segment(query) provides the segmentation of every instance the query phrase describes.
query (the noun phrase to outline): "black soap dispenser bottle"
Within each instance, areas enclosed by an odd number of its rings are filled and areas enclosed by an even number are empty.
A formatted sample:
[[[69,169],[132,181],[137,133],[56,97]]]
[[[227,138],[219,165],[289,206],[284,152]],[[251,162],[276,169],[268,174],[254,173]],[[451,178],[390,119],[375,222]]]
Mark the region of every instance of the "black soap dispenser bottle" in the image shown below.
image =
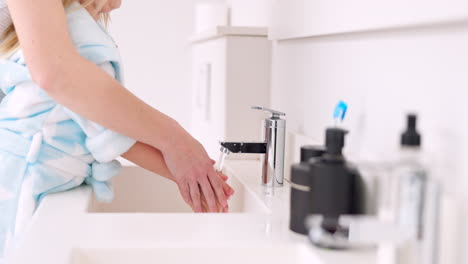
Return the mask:
[[[338,128],[330,128],[326,130],[326,151],[322,157],[311,165],[311,173],[313,177],[311,192],[311,213],[321,215],[326,219],[334,221],[338,219],[340,215],[353,215],[364,214],[365,210],[364,205],[364,183],[360,174],[357,169],[347,162],[342,152],[345,144],[345,137],[348,131]]]
[[[364,183],[357,169],[348,163],[342,153],[345,142],[345,137],[348,131],[338,128],[330,128],[326,130],[326,146],[324,150],[318,151],[319,148],[314,148],[308,153],[314,153],[314,157],[292,166],[291,179],[291,198],[290,229],[295,232],[303,234],[307,234],[308,232],[305,226],[305,218],[309,215],[319,215],[324,217],[322,228],[330,232],[334,232],[338,224],[338,220],[341,215],[355,215],[364,214],[365,210],[364,205]]]
[[[308,231],[305,225],[305,221],[308,215],[311,214],[311,210],[310,203],[311,199],[312,177],[310,169],[310,164],[314,162],[322,156],[325,152],[325,148],[322,146],[303,146],[300,153],[301,161],[299,164],[294,164],[291,169],[291,189],[290,212],[290,230],[291,230],[297,233],[306,235]]]

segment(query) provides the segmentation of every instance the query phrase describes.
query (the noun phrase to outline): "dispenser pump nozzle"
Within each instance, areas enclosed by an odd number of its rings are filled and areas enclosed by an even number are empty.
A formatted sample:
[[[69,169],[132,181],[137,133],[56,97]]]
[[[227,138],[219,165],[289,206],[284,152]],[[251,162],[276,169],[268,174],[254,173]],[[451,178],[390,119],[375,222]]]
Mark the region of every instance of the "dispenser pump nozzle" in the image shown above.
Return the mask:
[[[341,155],[345,144],[345,136],[348,132],[345,130],[338,128],[330,128],[326,130],[326,150],[327,154],[336,155]]]
[[[409,114],[407,117],[407,126],[406,131],[403,132],[401,138],[401,144],[402,146],[415,147],[420,147],[421,145],[421,136],[417,130],[417,116],[414,114]]]

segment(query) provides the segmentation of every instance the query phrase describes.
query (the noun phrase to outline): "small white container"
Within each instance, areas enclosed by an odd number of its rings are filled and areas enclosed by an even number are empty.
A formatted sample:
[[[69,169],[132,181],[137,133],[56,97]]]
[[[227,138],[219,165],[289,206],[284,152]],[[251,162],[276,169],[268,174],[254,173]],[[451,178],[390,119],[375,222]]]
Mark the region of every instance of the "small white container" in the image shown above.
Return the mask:
[[[229,11],[229,6],[225,3],[217,3],[204,2],[200,3],[197,3],[195,7],[195,33],[201,33],[212,30],[218,26],[230,26]]]
[[[227,0],[231,8],[231,22],[232,26],[253,27],[269,27],[270,25],[272,9],[272,0]]]

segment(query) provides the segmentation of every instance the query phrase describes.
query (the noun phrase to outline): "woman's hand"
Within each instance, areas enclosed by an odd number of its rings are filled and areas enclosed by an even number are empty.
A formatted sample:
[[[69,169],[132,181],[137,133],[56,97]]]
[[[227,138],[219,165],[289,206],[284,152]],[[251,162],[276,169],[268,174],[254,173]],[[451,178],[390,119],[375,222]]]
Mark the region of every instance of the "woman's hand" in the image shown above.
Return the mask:
[[[129,151],[122,155],[122,157],[156,174],[164,177],[175,182],[175,178],[169,170],[163,157],[161,151],[147,144],[141,142],[137,142]],[[218,176],[223,182],[223,190],[226,197],[229,197],[233,195],[234,191],[226,182],[228,178],[227,176],[219,172],[218,171]],[[202,211],[206,212],[210,211],[207,201],[206,197],[202,191],[201,195],[202,205]],[[229,208],[217,203],[216,212],[227,212]],[[193,204],[190,199],[185,199],[189,205],[193,208]],[[185,194],[181,191],[182,195]],[[211,162],[214,164],[214,161]]]
[[[163,151],[164,158],[168,167],[180,189],[181,194],[186,202],[191,205],[195,212],[203,212],[202,196],[205,197],[207,206],[210,212],[218,212],[218,204],[227,209],[228,204],[227,202],[228,196],[224,190],[226,184],[224,180],[213,167],[213,162],[208,155],[200,143],[194,139],[186,132],[182,129],[174,138],[177,139],[170,150]]]
[[[218,171],[218,175],[225,181],[224,185],[223,186],[224,192],[228,198],[229,199],[234,193],[234,191],[226,182],[228,179],[228,177],[222,173]],[[207,202],[206,203],[206,198],[202,193],[202,208],[203,212],[209,212],[209,208]],[[226,213],[230,212],[229,211],[229,206],[225,207],[221,206],[218,202],[217,206],[218,208],[217,212]]]

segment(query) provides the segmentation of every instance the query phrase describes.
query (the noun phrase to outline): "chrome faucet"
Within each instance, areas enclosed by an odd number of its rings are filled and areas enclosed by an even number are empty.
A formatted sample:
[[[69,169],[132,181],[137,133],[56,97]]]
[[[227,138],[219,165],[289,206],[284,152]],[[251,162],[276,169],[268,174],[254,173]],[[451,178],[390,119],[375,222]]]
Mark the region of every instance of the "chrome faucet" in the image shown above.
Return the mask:
[[[252,109],[265,111],[271,113],[271,117],[264,120],[264,142],[220,142],[222,154],[228,152],[235,153],[258,154],[262,154],[262,162],[263,166],[262,173],[262,185],[269,187],[279,187],[283,186],[284,176],[284,165],[285,143],[285,136],[286,120],[281,118],[281,116],[285,116],[285,113],[263,107],[252,107]]]

